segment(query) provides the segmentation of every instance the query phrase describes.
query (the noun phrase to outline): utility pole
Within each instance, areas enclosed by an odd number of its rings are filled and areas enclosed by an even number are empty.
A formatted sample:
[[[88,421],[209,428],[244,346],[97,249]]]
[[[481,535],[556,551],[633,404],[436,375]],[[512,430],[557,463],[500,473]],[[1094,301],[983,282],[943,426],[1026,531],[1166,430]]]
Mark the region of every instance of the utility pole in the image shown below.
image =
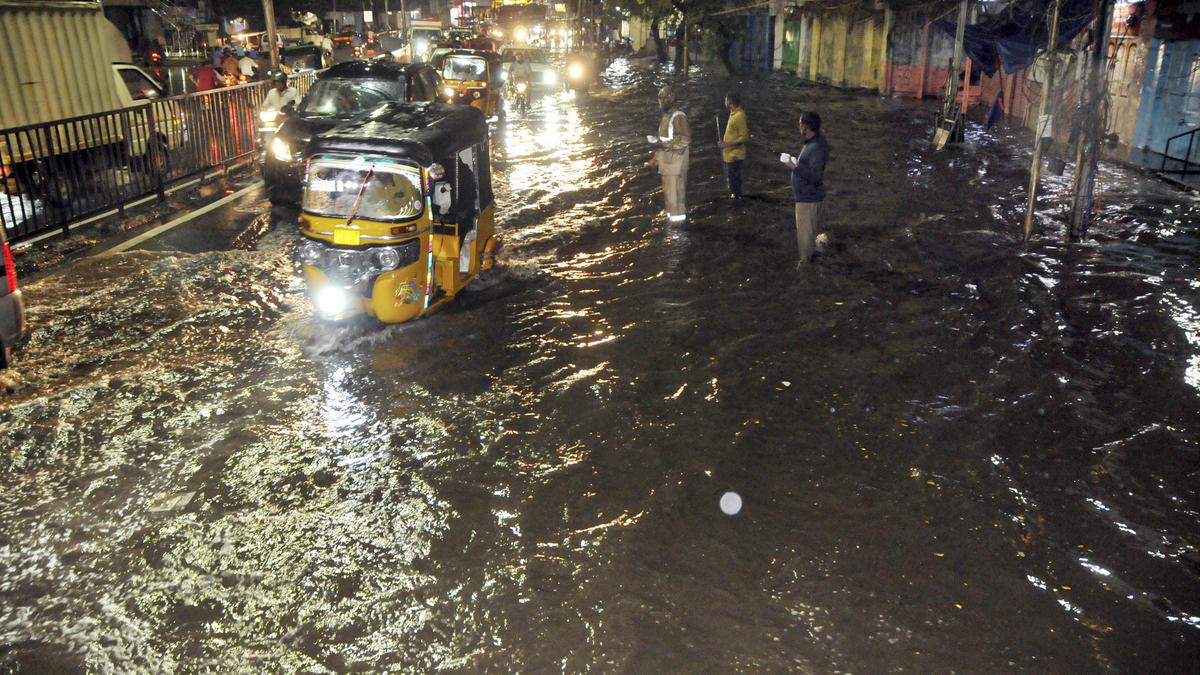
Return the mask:
[[[1097,24],[1094,29],[1090,69],[1084,103],[1084,119],[1081,125],[1076,152],[1076,169],[1073,190],[1074,194],[1068,236],[1072,240],[1084,238],[1093,215],[1098,154],[1106,131],[1107,117],[1107,57],[1112,21],[1112,6],[1108,0],[1098,0],[1095,12]]]
[[[682,58],[683,76],[684,80],[688,80],[688,72],[690,63],[689,46],[689,27],[686,15],[682,19],[684,31],[683,38],[683,60]]]
[[[953,55],[950,62],[942,108],[937,116],[934,143],[935,150],[942,150],[947,143],[955,143],[963,140],[965,119],[958,97],[959,74],[963,68],[965,28],[969,12],[969,0],[962,0],[959,7]],[[964,104],[969,94],[969,80],[963,83],[963,101]]]
[[[270,52],[271,71],[276,73],[280,71],[280,61],[278,43],[278,36],[275,15],[274,11],[273,0],[262,0],[267,36],[270,48]]]
[[[384,25],[385,29],[390,29],[392,28],[389,8],[389,4],[388,0],[384,0]]]
[[[1038,111],[1028,193],[1028,200],[1024,223],[1024,241],[1031,240],[1033,233],[1033,221],[1036,204],[1043,142],[1043,133],[1048,123],[1045,117],[1048,100],[1051,94],[1055,75],[1055,60],[1054,55],[1057,48],[1058,30],[1062,0],[1055,0],[1048,39],[1047,55],[1048,59],[1046,75],[1038,105]]]

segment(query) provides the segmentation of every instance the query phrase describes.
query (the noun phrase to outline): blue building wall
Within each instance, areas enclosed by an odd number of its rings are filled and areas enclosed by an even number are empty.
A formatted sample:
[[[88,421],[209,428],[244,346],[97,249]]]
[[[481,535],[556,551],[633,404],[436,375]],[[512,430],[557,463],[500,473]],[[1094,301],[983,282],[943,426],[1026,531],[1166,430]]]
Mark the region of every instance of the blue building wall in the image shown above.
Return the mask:
[[[1144,161],[1154,169],[1156,158],[1160,160],[1170,137],[1200,126],[1200,40],[1164,41],[1152,39],[1147,53],[1145,77],[1134,135],[1133,147],[1145,149],[1149,154]],[[1182,156],[1186,150],[1187,140],[1172,142],[1170,155]],[[1191,154],[1192,161],[1200,161],[1200,139],[1198,137]]]
[[[774,44],[774,16],[769,16],[765,9],[752,11],[739,17],[744,23],[742,37],[734,41],[731,52],[731,57],[735,65],[747,71],[768,71],[772,68]]]

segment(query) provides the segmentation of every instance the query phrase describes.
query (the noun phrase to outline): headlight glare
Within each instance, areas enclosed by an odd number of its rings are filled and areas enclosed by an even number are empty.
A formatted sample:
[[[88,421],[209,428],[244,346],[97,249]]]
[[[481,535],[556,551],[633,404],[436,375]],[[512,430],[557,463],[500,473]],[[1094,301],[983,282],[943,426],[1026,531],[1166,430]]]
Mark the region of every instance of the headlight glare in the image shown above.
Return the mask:
[[[324,286],[316,295],[315,302],[318,312],[323,315],[329,317],[334,317],[346,310],[349,303],[349,298],[347,293],[342,289],[332,286]]]
[[[284,162],[288,162],[292,161],[292,157],[289,144],[277,135],[271,142],[270,146],[271,154],[279,161]]]

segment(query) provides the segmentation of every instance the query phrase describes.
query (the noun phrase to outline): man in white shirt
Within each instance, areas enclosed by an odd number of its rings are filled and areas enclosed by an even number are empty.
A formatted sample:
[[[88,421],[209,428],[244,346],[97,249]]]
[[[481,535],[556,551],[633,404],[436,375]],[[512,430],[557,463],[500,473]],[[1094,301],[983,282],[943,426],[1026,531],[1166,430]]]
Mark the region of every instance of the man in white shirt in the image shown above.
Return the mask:
[[[256,60],[251,55],[251,51],[246,51],[238,61],[238,66],[241,73],[248,80],[254,80],[257,72],[258,64]]]
[[[264,99],[261,110],[279,112],[290,106],[294,108],[299,102],[300,98],[297,88],[288,86],[288,77],[286,73],[280,72],[273,75],[272,87]]]

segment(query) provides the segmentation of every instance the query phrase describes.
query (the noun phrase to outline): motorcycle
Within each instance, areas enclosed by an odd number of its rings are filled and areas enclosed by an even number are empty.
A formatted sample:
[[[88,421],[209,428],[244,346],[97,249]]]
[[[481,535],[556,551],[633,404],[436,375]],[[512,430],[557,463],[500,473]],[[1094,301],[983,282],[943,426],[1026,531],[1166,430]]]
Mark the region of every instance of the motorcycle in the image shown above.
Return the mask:
[[[518,81],[513,84],[513,91],[512,93],[514,105],[519,113],[523,115],[529,111],[530,101],[529,83],[525,81]]]
[[[223,73],[221,82],[224,87],[231,87],[242,84],[245,84],[250,81],[246,75],[240,73],[236,75],[228,73]]]

